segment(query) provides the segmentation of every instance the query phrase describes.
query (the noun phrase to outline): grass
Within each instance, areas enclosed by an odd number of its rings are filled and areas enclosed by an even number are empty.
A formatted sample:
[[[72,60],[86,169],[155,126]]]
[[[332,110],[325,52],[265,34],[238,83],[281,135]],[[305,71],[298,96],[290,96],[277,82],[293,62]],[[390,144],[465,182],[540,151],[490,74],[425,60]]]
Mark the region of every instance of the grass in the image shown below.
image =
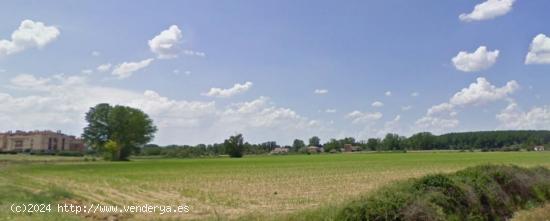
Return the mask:
[[[473,152],[416,152],[414,153],[382,153],[270,156],[250,156],[240,159],[219,158],[207,159],[137,159],[130,162],[85,162],[80,158],[62,158],[70,161],[59,161],[59,158],[44,160],[38,156],[23,160],[27,163],[17,163],[4,159],[14,156],[0,156],[0,196],[0,217],[10,217],[23,220],[36,219],[69,220],[82,217],[65,214],[49,214],[18,215],[8,212],[7,207],[14,202],[33,202],[34,197],[46,196],[42,201],[56,203],[69,199],[83,203],[98,203],[122,205],[138,205],[143,204],[172,205],[184,203],[191,206],[190,213],[176,216],[172,215],[130,215],[132,219],[149,219],[153,218],[176,219],[241,219],[252,220],[279,219],[302,220],[308,217],[313,221],[320,217],[318,208],[329,208],[333,205],[338,205],[386,185],[391,182],[433,173],[457,171],[466,167],[489,163],[515,164],[522,166],[540,166],[550,167],[550,152],[495,152],[487,153]],[[321,213],[333,213],[330,208]],[[67,190],[59,194],[59,189]],[[91,217],[101,219],[106,217]]]
[[[546,204],[545,206],[535,208],[528,210],[521,211],[515,214],[515,215],[511,221],[534,221],[532,220],[541,221],[550,221],[550,204]]]

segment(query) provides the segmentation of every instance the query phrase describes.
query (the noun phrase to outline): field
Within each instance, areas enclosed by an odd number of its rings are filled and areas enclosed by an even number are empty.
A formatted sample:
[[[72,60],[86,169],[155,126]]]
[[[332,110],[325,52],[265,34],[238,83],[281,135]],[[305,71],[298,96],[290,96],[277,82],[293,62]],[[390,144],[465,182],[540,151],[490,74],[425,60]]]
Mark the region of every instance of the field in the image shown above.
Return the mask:
[[[268,217],[285,218],[287,214],[300,213],[306,210],[338,204],[359,196],[393,181],[439,172],[451,172],[470,166],[489,163],[496,164],[514,164],[522,166],[542,165],[550,168],[550,152],[411,152],[409,153],[379,153],[267,156],[247,156],[241,159],[218,158],[204,159],[135,159],[130,162],[122,162],[84,161],[80,158],[67,158],[0,155],[0,219],[13,220],[77,220],[85,218],[92,219],[191,219],[264,219]],[[9,211],[11,203],[30,203],[32,202],[57,203],[67,202],[85,205],[92,203],[115,205],[178,205],[184,203],[190,206],[190,213],[177,215],[141,214],[81,214],[77,215],[55,213],[15,214]]]

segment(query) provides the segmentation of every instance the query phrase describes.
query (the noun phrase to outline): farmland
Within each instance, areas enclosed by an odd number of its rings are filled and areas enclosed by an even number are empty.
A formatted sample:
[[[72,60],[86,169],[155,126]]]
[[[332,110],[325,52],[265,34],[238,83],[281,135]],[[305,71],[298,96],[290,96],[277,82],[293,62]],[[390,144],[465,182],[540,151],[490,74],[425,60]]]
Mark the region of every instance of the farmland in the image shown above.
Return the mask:
[[[81,158],[63,158],[35,156],[7,155],[0,156],[0,217],[16,220],[41,220],[45,219],[58,220],[78,220],[84,218],[98,219],[115,218],[148,219],[152,218],[167,219],[235,219],[244,217],[251,219],[262,217],[284,217],[288,214],[299,213],[305,210],[336,205],[383,186],[391,182],[438,172],[451,172],[470,166],[489,163],[494,164],[514,164],[522,166],[534,166],[539,165],[550,167],[550,152],[410,152],[408,153],[371,153],[271,156],[247,156],[241,159],[219,158],[191,159],[134,159],[128,162],[85,161]],[[60,214],[55,212],[40,214],[16,214],[9,212],[9,206],[13,203],[35,203],[33,202],[54,203],[70,202],[80,204],[98,203],[112,205],[173,205],[185,203],[190,206],[189,213],[164,215],[154,214]]]

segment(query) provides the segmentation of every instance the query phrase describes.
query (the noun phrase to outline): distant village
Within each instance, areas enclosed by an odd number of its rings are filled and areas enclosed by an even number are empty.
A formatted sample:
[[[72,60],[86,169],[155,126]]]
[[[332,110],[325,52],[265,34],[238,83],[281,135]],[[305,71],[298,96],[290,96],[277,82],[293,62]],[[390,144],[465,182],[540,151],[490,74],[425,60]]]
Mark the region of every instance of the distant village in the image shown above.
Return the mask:
[[[43,131],[21,131],[9,131],[4,133],[0,133],[0,152],[8,152],[45,153],[68,152],[77,152],[82,153],[86,150],[85,145],[83,140],[74,136],[64,134],[59,131],[56,132],[47,130]]]

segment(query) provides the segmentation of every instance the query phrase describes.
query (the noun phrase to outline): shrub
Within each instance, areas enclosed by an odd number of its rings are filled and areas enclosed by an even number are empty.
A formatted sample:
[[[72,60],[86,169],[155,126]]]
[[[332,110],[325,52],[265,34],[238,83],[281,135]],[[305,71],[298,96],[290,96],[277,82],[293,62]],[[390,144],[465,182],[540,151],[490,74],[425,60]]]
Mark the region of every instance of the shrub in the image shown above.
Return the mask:
[[[62,152],[57,152],[56,155],[59,156],[75,156],[79,157],[83,156],[83,154],[79,152],[71,151],[60,151]]]
[[[528,169],[515,166],[504,166],[486,165],[469,168],[452,174],[440,174],[430,175],[417,179],[413,179],[395,184],[378,191],[369,197],[364,198],[351,202],[342,209],[337,216],[337,220],[508,220],[515,211],[550,201],[550,170],[542,167]]]

